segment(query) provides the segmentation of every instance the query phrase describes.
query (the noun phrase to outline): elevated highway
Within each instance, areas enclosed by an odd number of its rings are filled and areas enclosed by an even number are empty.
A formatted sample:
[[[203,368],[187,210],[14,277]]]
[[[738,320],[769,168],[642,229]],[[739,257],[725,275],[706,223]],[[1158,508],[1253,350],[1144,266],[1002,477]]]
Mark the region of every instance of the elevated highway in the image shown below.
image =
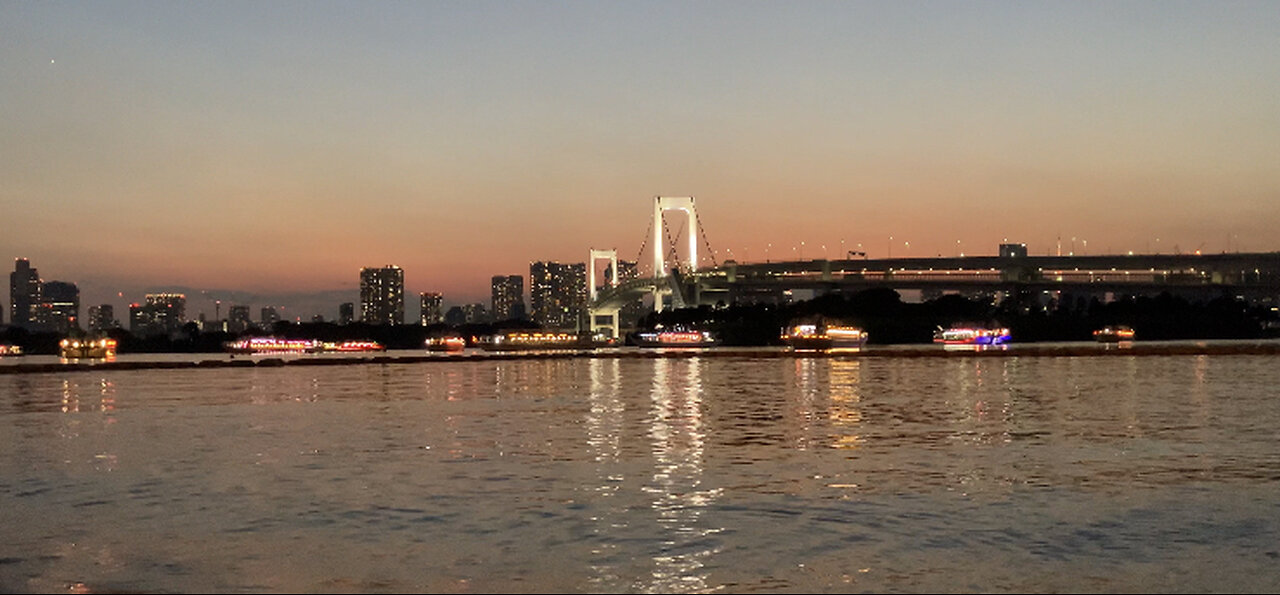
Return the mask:
[[[686,287],[690,301],[701,303],[718,300],[733,302],[744,296],[768,290],[805,289],[817,291],[854,291],[874,287],[945,291],[1063,291],[1079,293],[1144,293],[1166,291],[1199,291],[1232,293],[1255,298],[1280,296],[1280,252],[1246,253],[1163,255],[1032,256],[1007,257],[993,256],[876,259],[816,260],[763,263],[737,263],[730,261],[721,266],[692,273]]]

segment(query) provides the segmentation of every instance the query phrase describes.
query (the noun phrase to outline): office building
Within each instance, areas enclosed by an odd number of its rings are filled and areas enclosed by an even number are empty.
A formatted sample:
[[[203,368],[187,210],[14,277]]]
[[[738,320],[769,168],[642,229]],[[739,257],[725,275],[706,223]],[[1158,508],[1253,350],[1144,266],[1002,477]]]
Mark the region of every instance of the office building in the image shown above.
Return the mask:
[[[260,309],[260,327],[269,330],[273,328],[274,324],[280,320],[280,317],[275,308],[270,306],[267,306]]]
[[[229,309],[227,323],[227,332],[237,334],[247,331],[252,325],[250,311],[250,307],[246,305],[232,305]]]
[[[16,259],[14,272],[10,274],[10,314],[9,319],[12,326],[30,329],[36,329],[39,325],[39,310],[41,303],[41,283],[37,270],[30,266],[28,259]]]
[[[338,324],[343,325],[347,325],[351,324],[355,321],[354,314],[354,302],[345,302],[339,305]]]
[[[562,264],[555,262],[544,262],[538,261],[530,264],[530,313],[534,321],[548,329],[557,330],[579,330],[585,326],[585,322],[587,295],[585,263]]]
[[[423,326],[434,324],[438,324],[444,322],[443,300],[441,293],[426,292],[420,294],[420,302],[421,310],[420,319]]]
[[[38,317],[41,329],[65,335],[75,329],[79,329],[79,294],[78,287],[72,283],[57,281],[51,281],[41,284],[41,299]]]
[[[119,321],[114,318],[114,307],[110,304],[103,304],[89,307],[88,312],[87,324],[88,330],[92,333],[100,333],[120,327]]]
[[[491,300],[491,311],[494,321],[502,321],[525,318],[523,277],[516,275],[492,277],[491,286],[492,291]]]
[[[146,294],[144,304],[134,303],[130,305],[130,332],[138,336],[146,336],[166,334],[171,334],[179,331],[185,322],[185,310],[186,300],[184,294]]]
[[[404,318],[404,272],[400,267],[392,265],[380,268],[362,268],[360,274],[361,318],[364,323],[378,325],[402,325]]]

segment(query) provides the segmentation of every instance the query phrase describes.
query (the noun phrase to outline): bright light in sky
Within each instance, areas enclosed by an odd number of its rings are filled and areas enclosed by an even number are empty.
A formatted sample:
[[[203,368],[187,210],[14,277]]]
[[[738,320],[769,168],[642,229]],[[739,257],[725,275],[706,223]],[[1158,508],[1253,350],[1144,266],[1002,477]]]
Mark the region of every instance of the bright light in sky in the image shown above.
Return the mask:
[[[1047,255],[1062,237],[1088,237],[1090,254],[1156,251],[1280,251],[1272,227],[1280,218],[1280,168],[1276,164],[1280,87],[1280,13],[1272,2],[1029,3],[1025,2],[734,2],[421,2],[16,3],[0,11],[0,82],[5,90],[0,158],[6,226],[0,240],[3,255],[29,258],[45,278],[80,283],[85,304],[135,299],[148,288],[181,287],[284,295],[293,292],[355,292],[360,267],[394,263],[405,269],[411,319],[419,291],[441,291],[449,304],[487,300],[492,275],[527,274],[530,260],[586,261],[589,248],[616,248],[621,259],[637,259],[655,195],[694,196],[712,250],[763,260],[800,246],[864,246],[872,259],[889,236],[911,237],[910,254],[993,254],[1005,237]],[[336,316],[337,298],[320,314]]]

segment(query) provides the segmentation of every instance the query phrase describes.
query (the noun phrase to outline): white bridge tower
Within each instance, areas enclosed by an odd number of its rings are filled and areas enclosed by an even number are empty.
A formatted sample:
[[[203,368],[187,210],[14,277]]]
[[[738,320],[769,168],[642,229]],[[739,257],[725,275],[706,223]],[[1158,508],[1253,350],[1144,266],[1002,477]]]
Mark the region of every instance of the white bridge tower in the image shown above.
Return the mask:
[[[686,267],[681,267],[678,261],[672,264],[676,268],[689,272],[697,270],[697,216],[693,197],[680,197],[656,196],[654,204],[653,234],[654,278],[661,279],[668,275],[663,244],[663,215],[666,210],[682,210],[687,214],[686,231],[688,246],[688,261]],[[671,293],[671,289],[655,286],[653,294],[655,311],[661,311],[663,307],[663,296]]]
[[[600,250],[592,248],[590,252],[590,257],[588,263],[588,303],[594,305],[598,296],[598,292],[596,280],[596,264],[598,260],[607,259],[610,263],[608,280],[610,287],[616,287],[618,283],[618,262],[616,250]],[[600,330],[606,328],[611,330],[610,337],[617,339],[620,331],[619,326],[619,307],[596,308],[591,306],[588,313],[590,320],[590,330],[593,336]]]

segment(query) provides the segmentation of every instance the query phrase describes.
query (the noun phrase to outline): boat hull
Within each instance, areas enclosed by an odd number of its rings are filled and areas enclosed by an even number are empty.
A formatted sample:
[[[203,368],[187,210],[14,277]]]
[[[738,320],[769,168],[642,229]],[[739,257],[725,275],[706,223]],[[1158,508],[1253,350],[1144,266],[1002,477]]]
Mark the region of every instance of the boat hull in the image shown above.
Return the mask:
[[[866,342],[866,338],[856,339],[843,339],[828,337],[787,337],[784,342],[791,348],[797,350],[820,350],[843,349],[851,349],[860,348],[864,346]]]
[[[699,341],[695,342],[691,341],[677,342],[654,340],[649,340],[635,339],[636,346],[646,348],[703,348],[712,347],[718,344],[716,341]]]

